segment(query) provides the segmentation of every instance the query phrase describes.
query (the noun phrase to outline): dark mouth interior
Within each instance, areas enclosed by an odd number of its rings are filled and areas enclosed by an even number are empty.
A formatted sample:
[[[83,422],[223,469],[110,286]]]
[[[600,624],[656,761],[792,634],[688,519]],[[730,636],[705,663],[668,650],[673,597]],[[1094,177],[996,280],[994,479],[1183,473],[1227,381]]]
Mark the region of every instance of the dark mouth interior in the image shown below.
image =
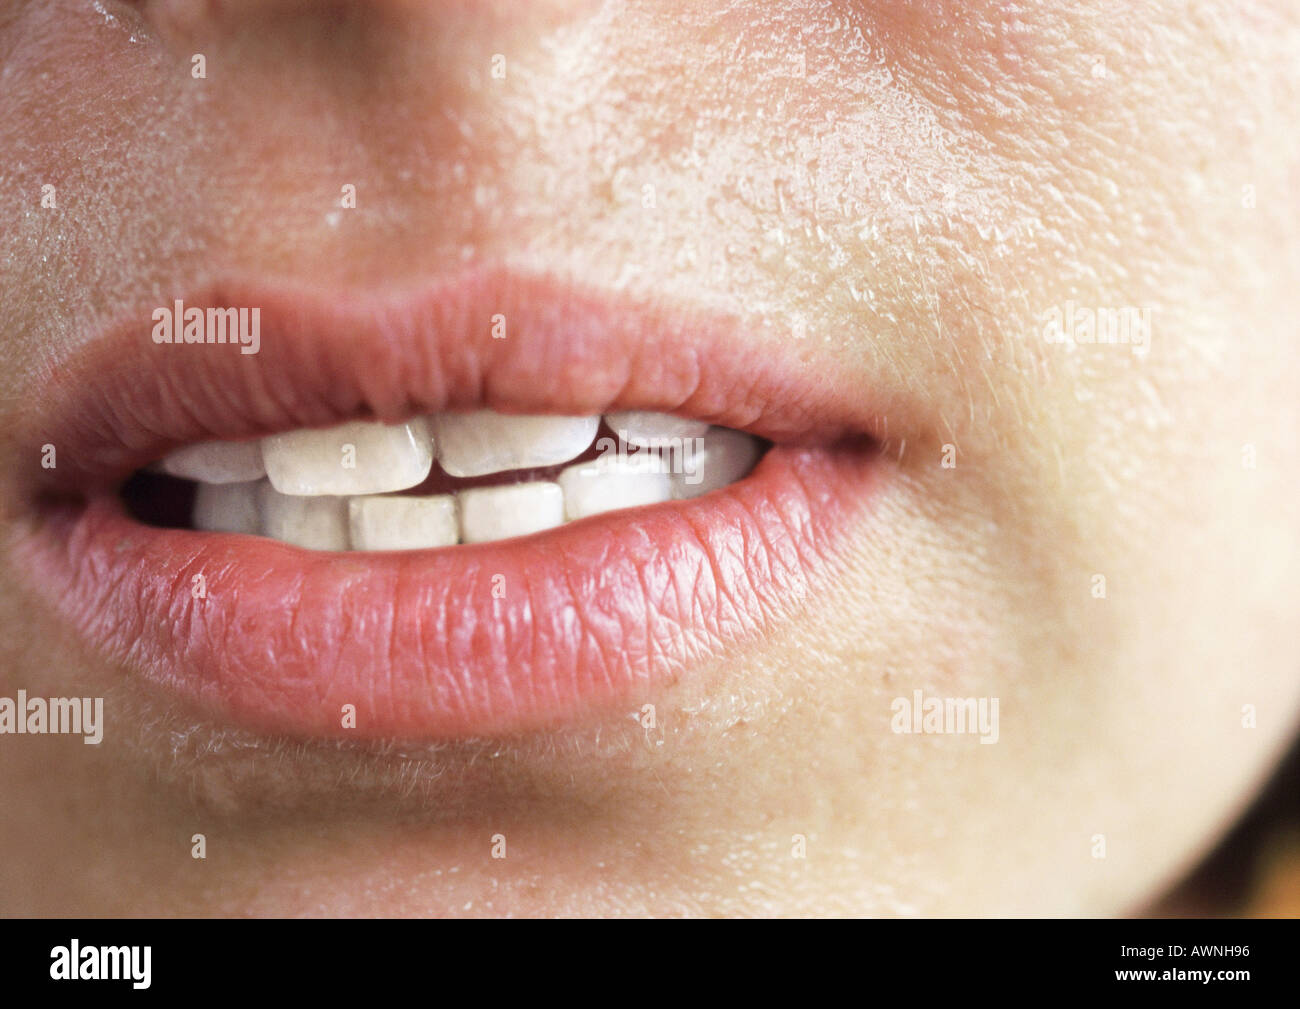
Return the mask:
[[[129,515],[146,525],[163,528],[184,529],[192,528],[192,517],[197,483],[163,474],[140,470],[133,474],[121,488],[120,495]]]

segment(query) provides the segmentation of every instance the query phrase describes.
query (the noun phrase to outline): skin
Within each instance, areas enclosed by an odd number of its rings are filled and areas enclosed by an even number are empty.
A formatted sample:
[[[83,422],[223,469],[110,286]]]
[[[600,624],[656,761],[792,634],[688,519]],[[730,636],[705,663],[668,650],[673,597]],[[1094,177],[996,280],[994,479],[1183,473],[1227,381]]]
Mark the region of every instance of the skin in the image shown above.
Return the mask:
[[[0,694],[104,695],[110,721],[100,747],[61,737],[0,737],[0,912],[7,914],[419,914],[482,915],[1119,914],[1140,910],[1185,872],[1244,807],[1296,731],[1300,686],[1293,646],[1300,508],[1296,505],[1300,179],[1300,17],[1286,0],[1218,10],[1196,5],[797,2],[285,3],[88,3],[54,0],[0,7],[0,299],[0,433],[0,520],[12,545],[30,508],[12,478],[36,451],[6,433],[50,377],[50,355],[84,344],[107,321],[227,269],[361,287],[412,282],[460,261],[513,263],[762,316],[804,333],[821,367],[847,369],[889,424],[879,486],[799,620],[701,667],[674,687],[575,725],[508,739],[409,747],[286,743],[209,722],[143,690],[71,638],[13,564],[0,564]],[[1000,699],[999,740],[891,732],[891,701],[913,694]],[[1046,312],[1065,303],[1150,310],[1150,346],[1062,346],[1044,337]],[[57,210],[39,206],[43,184],[57,185]],[[357,186],[356,210],[337,209],[347,183]],[[191,76],[193,53],[205,55],[207,79]],[[631,716],[654,703],[654,730]]]

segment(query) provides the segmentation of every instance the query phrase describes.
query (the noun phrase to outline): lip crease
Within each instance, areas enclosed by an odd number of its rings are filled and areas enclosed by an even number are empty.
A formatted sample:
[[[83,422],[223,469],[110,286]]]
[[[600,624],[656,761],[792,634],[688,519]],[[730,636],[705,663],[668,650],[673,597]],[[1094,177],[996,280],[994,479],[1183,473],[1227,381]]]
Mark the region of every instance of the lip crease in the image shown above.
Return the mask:
[[[654,692],[773,631],[814,601],[857,513],[868,506],[880,472],[871,408],[859,384],[829,365],[804,341],[763,335],[741,319],[581,288],[549,277],[493,268],[453,273],[419,292],[337,293],[304,286],[232,281],[184,295],[185,306],[261,308],[261,350],[245,356],[236,345],[155,345],[148,307],[58,363],[58,378],[34,394],[18,437],[38,460],[42,443],[56,445],[58,465],[22,475],[32,508],[11,553],[88,647],[137,677],[214,717],[264,732],[297,736],[463,738],[546,728],[654,697]],[[248,438],[362,416],[393,423],[418,414],[483,407],[514,413],[598,414],[618,409],[660,410],[746,431],[775,442],[749,477],[700,498],[609,512],[516,540],[398,553],[317,553],[259,537],[146,527],[127,515],[115,489],[128,474],[178,446],[200,440]],[[355,727],[344,727],[345,705],[355,708]]]

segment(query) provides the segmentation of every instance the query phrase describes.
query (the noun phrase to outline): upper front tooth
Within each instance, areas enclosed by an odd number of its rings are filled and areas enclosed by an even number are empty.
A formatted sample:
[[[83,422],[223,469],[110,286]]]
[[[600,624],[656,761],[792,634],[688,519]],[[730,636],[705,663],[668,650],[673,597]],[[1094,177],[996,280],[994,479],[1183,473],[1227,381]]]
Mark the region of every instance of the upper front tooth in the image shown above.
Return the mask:
[[[268,482],[259,485],[258,496],[261,532],[265,536],[308,549],[341,551],[348,550],[348,522],[345,498],[328,496],[294,496],[281,494]]]
[[[581,454],[592,444],[599,424],[600,417],[532,416],[508,416],[485,410],[471,413],[439,415],[433,418],[434,434],[439,447],[439,462],[445,472],[454,477],[471,477],[509,470],[546,467],[569,461]]]
[[[685,419],[662,413],[642,411],[625,411],[606,414],[605,420],[610,429],[626,442],[633,443],[646,443],[655,439],[692,438],[701,436],[709,429],[707,422]]]
[[[478,543],[526,535],[561,525],[564,521],[564,499],[559,485],[552,482],[533,482],[520,484],[470,489],[457,494],[460,516],[461,542]]]
[[[433,445],[426,422],[420,418],[392,426],[369,422],[352,422],[324,430],[302,430],[270,436],[263,440],[262,446],[267,475],[277,491],[290,495],[358,495],[377,494],[405,489],[422,483],[430,473],[433,457]]]
[[[712,427],[702,439],[703,451],[693,451],[697,442],[691,442],[691,450],[684,454],[683,465],[671,475],[674,498],[685,499],[694,498],[738,480],[752,469],[760,454],[759,442],[751,436],[728,428]]]
[[[368,496],[351,498],[348,504],[350,521],[351,547],[355,550],[406,550],[455,545],[458,541],[458,525],[454,495],[432,496]]]
[[[187,446],[172,452],[161,460],[160,469],[173,476],[209,484],[243,483],[257,480],[265,474],[260,443],[256,441],[248,442],[230,442],[210,441]]]
[[[644,458],[637,456],[620,457],[616,455],[604,456],[568,467],[561,472],[558,479],[564,495],[565,511],[568,519],[573,520],[613,510],[668,501],[673,495],[667,466],[656,456],[644,452]]]

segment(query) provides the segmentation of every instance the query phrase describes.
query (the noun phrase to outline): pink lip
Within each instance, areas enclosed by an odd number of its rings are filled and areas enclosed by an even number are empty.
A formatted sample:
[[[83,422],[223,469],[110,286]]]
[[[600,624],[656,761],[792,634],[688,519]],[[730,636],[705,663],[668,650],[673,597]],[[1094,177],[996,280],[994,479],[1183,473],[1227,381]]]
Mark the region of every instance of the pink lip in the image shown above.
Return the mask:
[[[228,345],[157,346],[150,339],[149,309],[75,356],[31,412],[23,441],[58,445],[58,469],[31,473],[31,497],[43,499],[28,536],[14,546],[41,588],[94,650],[211,714],[259,730],[293,735],[467,737],[546,727],[618,705],[647,703],[663,686],[777,628],[816,593],[853,517],[869,500],[878,456],[862,446],[872,432],[861,388],[804,362],[799,340],[754,339],[742,322],[598,296],[543,278],[480,269],[449,278],[426,294],[342,298],[305,289],[225,285],[184,297],[187,305],[261,307],[261,350],[251,357]],[[396,554],[318,554],[260,538],[145,527],[125,514],[113,492],[115,481],[178,444],[334,423],[363,413],[394,422],[418,413],[486,405],[503,411],[584,414],[639,408],[676,412],[759,434],[778,442],[748,479],[701,498],[606,514],[514,541]],[[506,339],[492,337],[497,315],[505,317]],[[343,727],[347,705],[355,708],[355,728]],[[81,503],[50,503],[76,490]]]

